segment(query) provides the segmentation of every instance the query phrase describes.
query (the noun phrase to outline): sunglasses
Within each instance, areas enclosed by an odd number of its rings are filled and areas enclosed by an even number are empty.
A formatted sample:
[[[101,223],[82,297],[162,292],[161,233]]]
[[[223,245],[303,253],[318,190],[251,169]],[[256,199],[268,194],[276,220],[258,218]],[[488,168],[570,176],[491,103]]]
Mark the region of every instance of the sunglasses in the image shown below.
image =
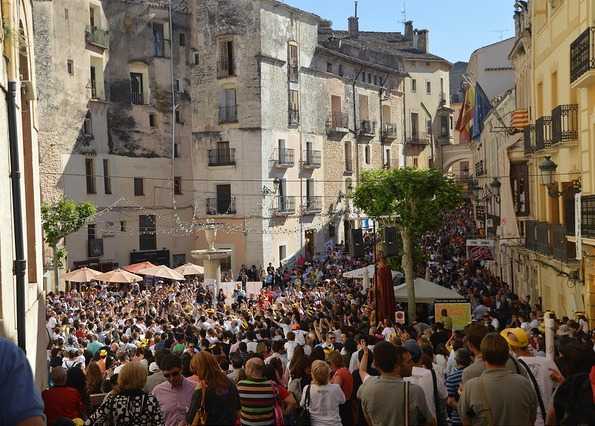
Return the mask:
[[[171,378],[173,378],[178,376],[182,373],[181,372],[179,369],[178,371],[174,371],[169,373],[164,373],[163,376],[168,379]]]

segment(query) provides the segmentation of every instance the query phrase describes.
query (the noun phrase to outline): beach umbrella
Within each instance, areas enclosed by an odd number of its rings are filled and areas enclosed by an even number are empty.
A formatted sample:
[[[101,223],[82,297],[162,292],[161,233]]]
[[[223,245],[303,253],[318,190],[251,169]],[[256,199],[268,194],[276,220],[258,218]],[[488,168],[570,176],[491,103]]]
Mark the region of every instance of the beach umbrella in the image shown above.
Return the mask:
[[[152,268],[143,269],[137,272],[140,274],[160,278],[171,280],[184,281],[185,279],[183,275],[176,271],[164,265],[160,265]]]
[[[134,274],[138,273],[141,270],[154,267],[157,266],[148,261],[145,261],[141,262],[132,264],[122,267],[122,269],[123,269]]]
[[[68,272],[64,276],[65,281],[80,283],[87,283],[91,281],[97,280],[96,276],[101,275],[101,272],[95,270],[87,267],[83,267],[76,270]]]
[[[144,280],[141,276],[131,273],[123,269],[118,268],[118,269],[98,275],[95,280],[110,283],[133,283],[138,282]]]
[[[174,269],[174,270],[182,275],[186,276],[191,275],[195,275],[204,274],[204,269],[202,266],[196,265],[192,263],[187,263],[185,264],[180,266]]]

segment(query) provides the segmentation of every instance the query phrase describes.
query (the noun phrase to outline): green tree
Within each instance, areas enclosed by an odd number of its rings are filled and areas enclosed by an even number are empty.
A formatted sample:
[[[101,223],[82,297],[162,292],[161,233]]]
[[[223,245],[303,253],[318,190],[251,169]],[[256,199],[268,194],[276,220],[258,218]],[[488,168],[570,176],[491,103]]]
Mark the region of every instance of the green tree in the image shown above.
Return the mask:
[[[64,238],[80,229],[90,217],[96,213],[96,209],[93,204],[86,202],[78,203],[69,199],[63,198],[52,204],[42,203],[41,211],[44,234],[46,243],[52,248],[52,264],[54,271],[54,277],[55,285],[58,285],[58,269],[63,266],[66,255],[67,254],[65,248],[60,246]]]
[[[443,213],[447,212],[457,207],[462,202],[462,193],[460,187],[451,179],[444,176],[436,169],[423,170],[407,168],[388,170],[373,170],[364,172],[354,194],[354,204],[373,218],[382,222],[394,225],[400,233],[403,245],[402,265],[407,286],[408,302],[408,318],[410,322],[414,321],[416,309],[414,282],[414,251],[416,244],[415,238],[437,228],[442,222]]]

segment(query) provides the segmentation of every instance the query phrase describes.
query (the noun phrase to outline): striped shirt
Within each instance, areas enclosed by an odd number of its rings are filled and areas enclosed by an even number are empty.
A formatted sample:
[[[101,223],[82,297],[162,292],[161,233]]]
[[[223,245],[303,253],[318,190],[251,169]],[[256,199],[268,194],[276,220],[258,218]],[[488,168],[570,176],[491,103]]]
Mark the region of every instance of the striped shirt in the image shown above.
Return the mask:
[[[447,376],[446,381],[446,386],[449,397],[452,397],[458,400],[458,390],[460,385],[462,381],[463,369],[461,368],[454,368],[452,372]],[[460,417],[456,409],[449,407],[448,411],[451,422],[452,425],[456,426],[462,424]]]
[[[242,426],[273,426],[275,423],[274,406],[275,400],[275,393],[271,381],[266,379],[247,379],[238,382],[237,387],[240,399],[241,409],[241,422]]]

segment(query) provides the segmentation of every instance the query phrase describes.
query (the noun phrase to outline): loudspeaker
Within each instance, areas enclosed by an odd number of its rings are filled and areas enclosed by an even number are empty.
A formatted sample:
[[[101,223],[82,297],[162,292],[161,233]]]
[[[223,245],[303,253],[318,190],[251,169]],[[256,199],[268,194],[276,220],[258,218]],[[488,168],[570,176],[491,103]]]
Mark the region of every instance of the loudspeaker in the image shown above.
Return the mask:
[[[363,236],[362,229],[351,229],[351,237],[350,246],[351,256],[355,258],[359,258],[363,257],[364,253],[364,249]]]
[[[398,255],[398,238],[397,229],[394,227],[385,227],[384,230],[384,234],[383,238],[384,242],[384,255],[387,257],[393,257]]]

